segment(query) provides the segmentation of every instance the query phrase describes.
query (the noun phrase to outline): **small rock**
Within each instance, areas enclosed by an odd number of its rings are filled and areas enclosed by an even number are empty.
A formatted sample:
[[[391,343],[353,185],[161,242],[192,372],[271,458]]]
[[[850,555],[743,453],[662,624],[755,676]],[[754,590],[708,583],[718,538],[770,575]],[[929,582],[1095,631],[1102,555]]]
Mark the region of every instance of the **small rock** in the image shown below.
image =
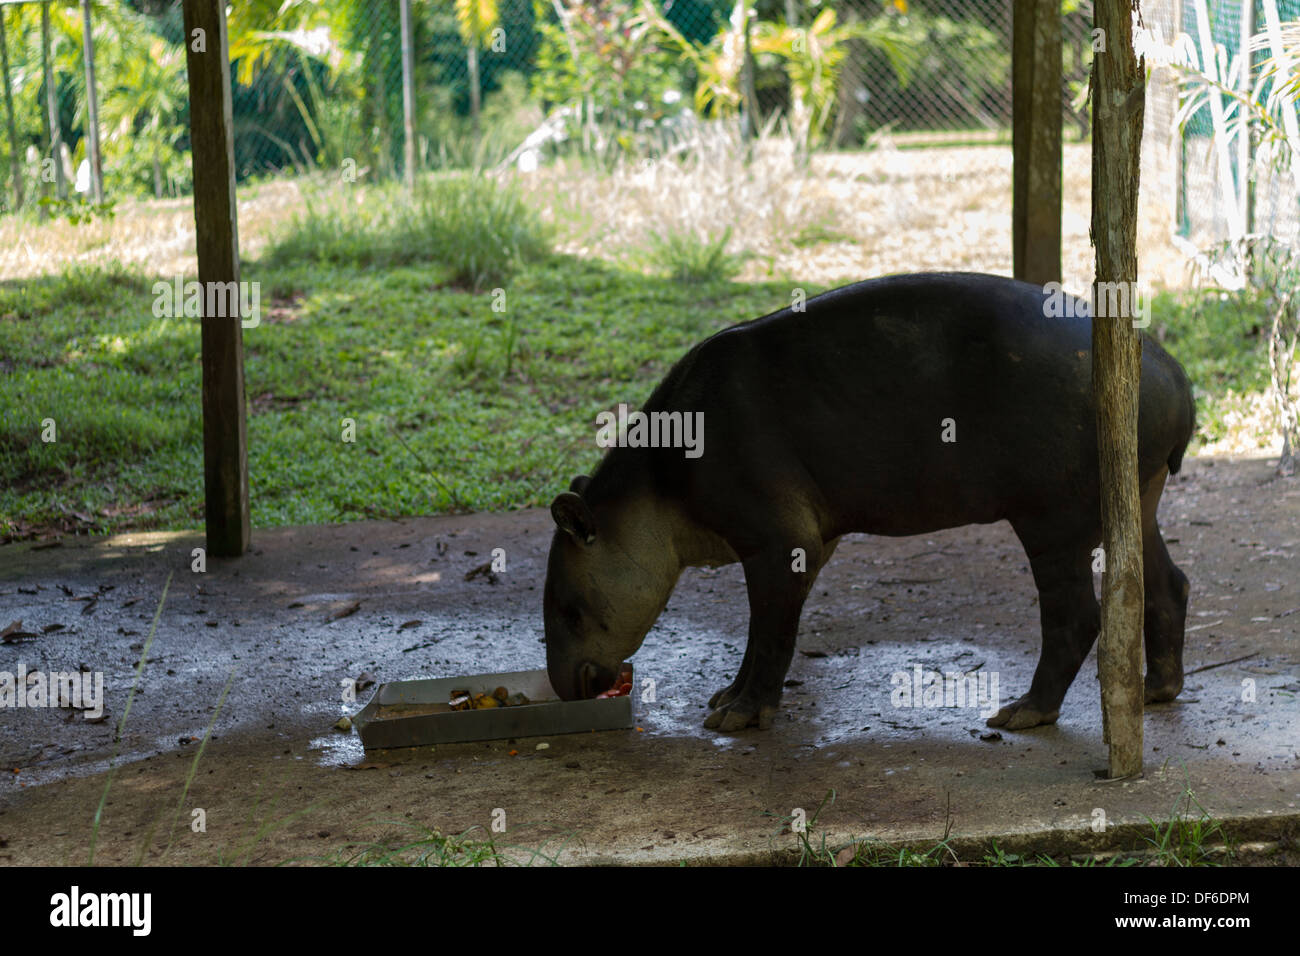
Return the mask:
[[[336,730],[345,733],[350,732],[352,728],[352,722],[350,718],[346,716],[342,716],[332,728]]]
[[[550,744],[546,742],[541,743],[537,744],[535,749],[538,751],[549,750]]]

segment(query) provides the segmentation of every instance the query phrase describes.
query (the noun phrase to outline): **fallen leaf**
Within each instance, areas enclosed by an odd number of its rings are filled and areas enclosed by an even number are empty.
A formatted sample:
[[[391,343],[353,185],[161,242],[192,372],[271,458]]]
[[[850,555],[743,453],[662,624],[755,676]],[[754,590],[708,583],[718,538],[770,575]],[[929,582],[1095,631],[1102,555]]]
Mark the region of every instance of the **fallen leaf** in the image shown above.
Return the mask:
[[[22,620],[15,620],[2,631],[0,631],[0,641],[6,644],[14,643],[22,639],[38,637],[37,633],[22,631]]]
[[[326,623],[339,620],[355,614],[361,608],[361,601],[359,600],[352,604],[336,612],[326,619]]]
[[[479,576],[485,576],[490,584],[494,585],[498,583],[500,577],[491,569],[491,562],[486,562],[473,568],[464,575],[464,580],[469,581]]]

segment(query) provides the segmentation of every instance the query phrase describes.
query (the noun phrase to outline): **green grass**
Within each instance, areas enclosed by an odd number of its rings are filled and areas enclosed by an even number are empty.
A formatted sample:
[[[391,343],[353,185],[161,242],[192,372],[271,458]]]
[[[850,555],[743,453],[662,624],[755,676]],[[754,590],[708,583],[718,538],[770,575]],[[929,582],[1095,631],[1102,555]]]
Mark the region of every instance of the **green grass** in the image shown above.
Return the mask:
[[[1195,292],[1161,293],[1153,303],[1151,327],[1146,330],[1157,337],[1187,371],[1197,400],[1197,436],[1203,443],[1223,438],[1227,431],[1223,417],[1232,405],[1229,394],[1264,390],[1268,385],[1268,342],[1275,305],[1270,297],[1251,292],[1230,293],[1209,289]]]
[[[718,234],[702,235],[690,229],[671,229],[664,232],[652,232],[640,257],[653,272],[683,283],[697,284],[734,278],[743,264],[742,257],[725,252],[733,230],[729,227]]]
[[[1167,818],[1162,821],[1146,818],[1153,835],[1144,838],[1150,849],[1137,853],[1059,858],[1044,854],[1019,854],[1007,852],[993,840],[981,853],[961,855],[950,839],[954,822],[948,807],[944,834],[929,847],[899,846],[868,838],[833,843],[826,831],[814,828],[820,815],[835,801],[835,790],[829,791],[818,807],[807,819],[803,829],[795,832],[798,852],[797,866],[860,867],[932,867],[955,866],[997,867],[1049,867],[1214,866],[1217,859],[1233,860],[1233,846],[1220,825],[1203,807],[1188,784],[1178,796]],[[791,831],[792,816],[783,818],[774,838]]]
[[[788,305],[789,283],[747,284],[727,281],[734,264],[723,239],[672,233],[644,251],[658,274],[550,253],[551,232],[511,186],[451,176],[425,180],[413,200],[389,186],[322,189],[259,261],[244,264],[242,278],[260,283],[261,326],[244,331],[252,519],[258,527],[545,505],[574,473],[590,470],[599,458],[593,439],[595,413],[619,402],[640,403],[675,360],[712,331]],[[198,321],[154,317],[154,277],[113,266],[0,283],[0,541],[49,531],[103,533],[131,529],[195,529],[202,525],[202,434]],[[1265,388],[1270,302],[1261,296],[1202,293],[1162,296],[1154,303],[1152,330],[1187,368],[1196,389],[1200,440],[1221,438],[1232,394]],[[355,424],[355,442],[343,441],[345,419]],[[829,240],[832,234],[814,229],[803,240]]]
[[[620,401],[639,403],[688,347],[720,328],[784,306],[789,302],[789,284],[754,285],[717,281],[688,285],[571,257],[521,260],[503,288],[505,312],[492,310],[501,297],[459,286],[444,261],[336,263],[289,255],[283,246],[264,260],[244,265],[242,279],[260,282],[261,325],[244,331],[252,520],[260,527],[468,510],[502,510],[548,503],[576,472],[592,469],[600,457],[593,440],[595,413]],[[202,527],[202,436],[198,321],[153,317],[153,278],[110,269],[0,283],[0,540],[42,529],[98,533],[132,529],[192,529]],[[334,224],[332,243],[350,244],[352,224]],[[42,421],[55,419],[56,442],[41,441]],[[356,442],[341,441],[344,418],[356,421]]]
[[[504,283],[521,264],[542,260],[549,254],[553,232],[513,184],[504,185],[485,175],[454,175],[420,180],[413,197],[407,195],[399,184],[323,190],[308,195],[308,210],[295,216],[266,256],[269,265],[312,262],[386,268],[418,262],[438,263],[448,282],[477,291]]]

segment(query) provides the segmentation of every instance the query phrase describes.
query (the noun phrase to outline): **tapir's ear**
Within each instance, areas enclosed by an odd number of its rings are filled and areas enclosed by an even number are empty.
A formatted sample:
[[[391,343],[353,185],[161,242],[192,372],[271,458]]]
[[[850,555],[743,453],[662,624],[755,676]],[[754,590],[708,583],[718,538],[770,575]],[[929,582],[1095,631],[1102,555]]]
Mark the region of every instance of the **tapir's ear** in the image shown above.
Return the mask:
[[[596,535],[596,528],[594,517],[585,501],[576,493],[570,491],[559,494],[551,506],[551,513],[558,527],[579,542],[589,545],[594,542]]]
[[[583,495],[591,479],[586,475],[579,475],[573,478],[569,487],[569,491],[579,495]]]

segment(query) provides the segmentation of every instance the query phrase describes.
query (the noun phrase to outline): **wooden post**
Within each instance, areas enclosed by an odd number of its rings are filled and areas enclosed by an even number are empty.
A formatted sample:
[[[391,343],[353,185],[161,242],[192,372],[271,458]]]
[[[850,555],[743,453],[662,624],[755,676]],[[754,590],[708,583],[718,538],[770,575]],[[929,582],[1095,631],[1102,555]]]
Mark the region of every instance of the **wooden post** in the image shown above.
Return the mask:
[[[88,158],[90,165],[92,197],[96,205],[104,202],[102,163],[99,135],[98,108],[94,68],[94,59],[90,0],[81,0],[83,16],[83,32],[87,109],[87,120]]]
[[[238,288],[239,266],[229,62],[224,0],[182,0],[188,74],[198,273],[203,289],[212,290],[214,283],[236,283],[224,288]],[[233,315],[207,315],[208,297],[205,293],[205,313],[202,319],[202,400],[204,424],[205,519],[208,553],[218,557],[240,556],[248,549],[250,534],[241,315],[238,308],[228,309]],[[224,298],[227,303],[240,299],[237,295]]]
[[[46,108],[49,136],[50,155],[53,159],[55,171],[56,194],[60,200],[67,198],[67,186],[63,166],[61,130],[58,113],[58,105],[52,63],[52,44],[49,4],[47,0],[41,6],[42,51],[43,63],[43,80],[46,92]]]
[[[1013,18],[1013,270],[1014,277],[1037,284],[1061,281],[1061,267],[1063,76],[1062,26],[1059,0],[1015,0]]]
[[[1137,295],[1136,231],[1141,143],[1145,97],[1144,66],[1133,53],[1132,20],[1135,0],[1095,0],[1095,26],[1103,31],[1106,49],[1095,57],[1090,81],[1093,110],[1093,140],[1091,233],[1096,252],[1096,282],[1093,290],[1092,375],[1097,417],[1105,571],[1102,578],[1101,625],[1098,661],[1105,741],[1109,744],[1109,773],[1113,779],[1142,773],[1143,710],[1142,653],[1144,610],[1142,548],[1137,458],[1138,403],[1142,352],[1140,333],[1133,325]],[[1107,290],[1123,288],[1127,295],[1109,295]],[[1121,300],[1131,308],[1108,308]]]
[[[9,65],[6,30],[4,17],[6,8],[0,10],[0,68],[3,72],[3,88],[8,138],[9,139],[14,196],[14,211],[21,209],[24,201],[24,191],[22,161],[19,148],[12,94],[12,84]]]
[[[413,51],[413,31],[411,9],[411,0],[400,0],[400,20],[403,86],[404,133],[404,177],[407,188],[414,190],[416,163],[416,153],[414,107]]]

